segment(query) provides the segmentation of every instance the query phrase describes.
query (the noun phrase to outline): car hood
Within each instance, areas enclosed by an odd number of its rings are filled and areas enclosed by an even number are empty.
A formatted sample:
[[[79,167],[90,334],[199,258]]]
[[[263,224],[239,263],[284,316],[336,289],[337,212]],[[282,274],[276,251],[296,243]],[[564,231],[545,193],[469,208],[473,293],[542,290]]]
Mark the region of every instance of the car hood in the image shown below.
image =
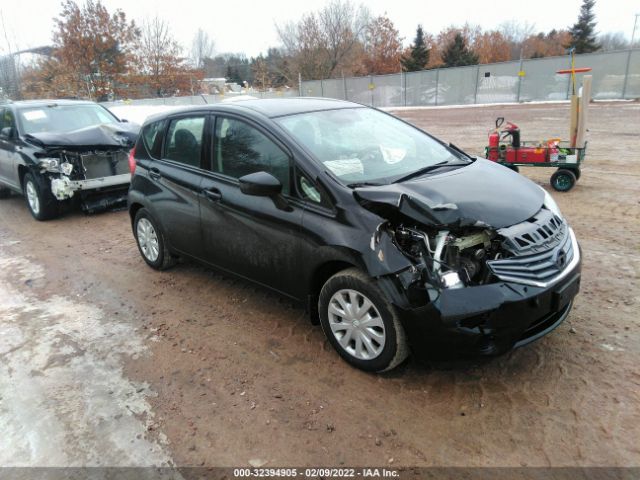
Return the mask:
[[[59,132],[45,132],[30,134],[26,134],[25,139],[29,142],[45,148],[52,148],[63,147],[66,149],[77,149],[89,147],[96,148],[106,148],[121,147],[131,148],[135,143],[140,129],[139,125],[131,123],[116,123],[114,124],[101,124],[63,133]]]
[[[525,221],[539,211],[544,202],[544,193],[536,184],[508,168],[484,159],[478,159],[469,165],[444,173],[431,175],[395,184],[357,188],[353,191],[355,198],[362,206],[387,219],[395,218],[401,221],[411,220],[429,226],[472,226],[501,228]]]

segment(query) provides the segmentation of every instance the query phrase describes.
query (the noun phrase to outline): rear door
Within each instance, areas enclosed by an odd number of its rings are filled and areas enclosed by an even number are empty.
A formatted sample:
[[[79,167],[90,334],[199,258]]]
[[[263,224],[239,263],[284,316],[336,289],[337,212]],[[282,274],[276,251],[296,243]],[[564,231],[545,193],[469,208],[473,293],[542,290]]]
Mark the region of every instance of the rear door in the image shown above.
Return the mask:
[[[264,170],[279,179],[283,186],[284,198],[291,198],[293,165],[291,156],[285,146],[263,128],[247,119],[226,115],[216,117],[214,141],[212,150],[210,170],[205,176],[201,185],[203,193],[201,204],[202,231],[206,260],[212,264],[290,295],[295,296],[292,284],[296,282],[296,275],[299,270],[300,227],[303,209],[299,204],[290,203],[290,210],[278,209],[271,198],[245,195],[240,191],[238,177]]]
[[[164,232],[172,248],[182,253],[197,257],[203,256],[200,225],[200,201],[204,159],[208,152],[208,135],[209,115],[202,113],[193,113],[172,117],[167,122],[161,158],[150,163],[149,179],[157,187],[149,197],[154,208],[154,213],[162,224]]]

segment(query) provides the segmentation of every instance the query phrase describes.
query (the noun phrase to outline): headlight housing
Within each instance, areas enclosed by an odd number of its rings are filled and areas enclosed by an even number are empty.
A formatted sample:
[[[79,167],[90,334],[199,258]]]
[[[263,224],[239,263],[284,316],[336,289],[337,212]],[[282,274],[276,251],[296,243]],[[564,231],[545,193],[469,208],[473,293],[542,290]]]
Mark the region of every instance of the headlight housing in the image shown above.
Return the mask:
[[[562,219],[564,218],[557,204],[551,195],[545,190],[541,188],[544,193],[544,200],[543,205],[550,211],[555,215]]]

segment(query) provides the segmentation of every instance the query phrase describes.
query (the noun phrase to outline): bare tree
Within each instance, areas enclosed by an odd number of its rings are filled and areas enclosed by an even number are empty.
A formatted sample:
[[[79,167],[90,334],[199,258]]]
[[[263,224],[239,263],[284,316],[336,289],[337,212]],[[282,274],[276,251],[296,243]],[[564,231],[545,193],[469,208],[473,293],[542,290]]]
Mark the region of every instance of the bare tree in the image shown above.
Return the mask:
[[[194,67],[201,70],[204,66],[204,60],[213,57],[215,50],[215,43],[205,31],[199,28],[194,37],[192,43],[191,53],[190,55]]]
[[[150,84],[155,91],[157,96],[162,96],[167,93],[167,82],[172,83],[171,77],[182,68],[181,47],[173,38],[168,24],[157,16],[149,20],[145,20],[142,25],[138,51],[138,63],[141,73],[149,77]]]
[[[624,32],[611,32],[609,33],[604,33],[598,36],[598,43],[600,44],[603,51],[622,50],[630,47],[630,43],[625,37]]]
[[[6,55],[0,54],[0,100],[4,97],[14,98],[18,99],[21,98],[21,71],[20,58],[17,51],[20,50],[14,40],[13,44],[9,37],[2,10],[0,10],[0,20],[7,49]]]
[[[279,37],[285,51],[292,59],[291,68],[297,69],[305,78],[327,78],[335,76],[341,72],[354,73],[361,63],[357,57],[362,54],[365,33],[371,17],[368,9],[362,5],[356,6],[349,0],[334,0],[318,11],[305,14],[298,22],[290,23],[281,26],[276,25]]]

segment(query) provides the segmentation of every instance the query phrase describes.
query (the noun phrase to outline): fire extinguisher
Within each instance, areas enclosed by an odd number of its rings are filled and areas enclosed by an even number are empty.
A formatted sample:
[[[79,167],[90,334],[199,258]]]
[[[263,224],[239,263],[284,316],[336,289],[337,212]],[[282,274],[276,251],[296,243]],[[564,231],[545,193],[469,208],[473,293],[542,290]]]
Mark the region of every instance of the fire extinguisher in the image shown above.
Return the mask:
[[[500,136],[498,132],[494,130],[494,131],[490,132],[488,140],[489,140],[488,151],[488,159],[496,162],[499,158],[499,142]]]

